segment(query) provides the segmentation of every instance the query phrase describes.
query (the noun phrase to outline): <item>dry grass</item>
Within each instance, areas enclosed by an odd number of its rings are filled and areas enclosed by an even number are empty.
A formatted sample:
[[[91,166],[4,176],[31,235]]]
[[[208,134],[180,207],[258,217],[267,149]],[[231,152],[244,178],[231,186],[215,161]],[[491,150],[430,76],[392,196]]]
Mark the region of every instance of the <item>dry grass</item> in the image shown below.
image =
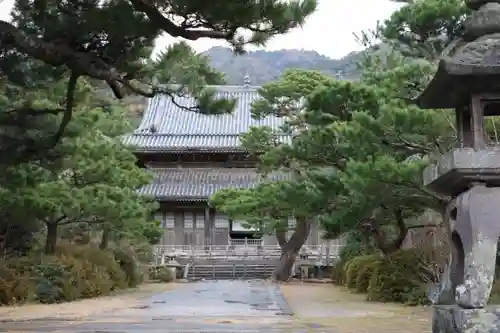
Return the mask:
[[[295,326],[305,331],[330,331],[338,333],[350,332],[365,333],[388,333],[404,331],[410,333],[420,333],[431,332],[430,309],[423,307],[407,307],[397,304],[373,303],[365,301],[365,296],[351,293],[340,287],[322,284],[307,284],[293,283],[281,285],[282,293],[295,314]]]
[[[142,285],[136,288],[121,291],[115,295],[75,301],[70,303],[52,304],[27,304],[19,306],[5,307],[0,307],[0,322],[13,321],[39,320],[41,319],[52,318],[65,321],[82,319],[96,313],[101,313],[107,311],[119,310],[132,307],[138,305],[142,298],[158,293],[168,291],[182,286],[182,284],[176,283],[161,284],[159,283],[152,283]]]

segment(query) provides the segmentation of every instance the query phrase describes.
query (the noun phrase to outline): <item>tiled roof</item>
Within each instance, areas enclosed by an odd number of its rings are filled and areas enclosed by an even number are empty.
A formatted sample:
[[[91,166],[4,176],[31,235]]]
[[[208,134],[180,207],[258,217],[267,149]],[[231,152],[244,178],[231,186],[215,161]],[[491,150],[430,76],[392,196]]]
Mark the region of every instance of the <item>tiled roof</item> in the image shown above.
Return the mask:
[[[207,150],[212,151],[225,150],[237,150],[240,145],[239,135],[248,131],[251,126],[269,126],[277,130],[283,123],[284,119],[272,116],[261,119],[252,119],[251,114],[251,104],[259,98],[258,87],[246,86],[211,86],[217,91],[216,98],[236,99],[235,111],[231,114],[211,115],[206,115],[179,108],[176,104],[186,107],[193,107],[197,104],[194,99],[189,97],[175,97],[175,104],[168,95],[158,95],[151,99],[145,112],[141,123],[135,133],[124,137],[124,143],[133,146],[140,151],[157,151],[161,150],[172,151]],[[155,127],[155,133],[150,132],[151,127]]]
[[[139,190],[139,193],[154,197],[158,200],[191,201],[202,201],[206,200],[217,191],[224,188],[251,188],[263,181],[262,176],[256,172],[256,169],[248,168],[162,168],[160,169],[149,169],[154,175],[154,181],[150,184],[143,187]],[[269,175],[268,179],[273,180],[281,180],[288,179],[289,175],[283,173]]]

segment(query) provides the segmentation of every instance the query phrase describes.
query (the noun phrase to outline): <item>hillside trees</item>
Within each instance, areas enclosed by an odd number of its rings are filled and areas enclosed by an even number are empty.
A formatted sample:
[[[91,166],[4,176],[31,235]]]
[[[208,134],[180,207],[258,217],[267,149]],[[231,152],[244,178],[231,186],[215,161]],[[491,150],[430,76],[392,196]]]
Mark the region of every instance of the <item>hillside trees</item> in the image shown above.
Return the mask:
[[[306,0],[289,2],[268,1],[264,4],[260,1],[237,2],[221,0],[204,3],[196,1],[154,1],[132,0],[107,1],[84,0],[64,2],[49,0],[16,0],[12,12],[13,22],[0,21],[1,42],[0,67],[5,78],[24,87],[30,85],[29,76],[32,68],[26,63],[33,60],[41,61],[36,70],[50,77],[69,76],[66,88],[67,98],[63,108],[42,108],[39,112],[64,114],[58,130],[49,139],[38,142],[33,151],[52,147],[60,138],[71,117],[74,105],[73,100],[77,83],[81,77],[87,77],[107,83],[117,98],[121,98],[128,92],[149,96],[158,92],[158,87],[148,88],[151,78],[145,66],[156,38],[163,33],[188,40],[207,38],[224,40],[231,44],[236,52],[242,52],[246,44],[263,44],[274,35],[282,34],[301,24],[316,8],[316,0]],[[200,107],[192,111],[203,112],[220,111],[221,102],[217,102],[218,109],[211,106],[213,102],[212,93],[197,86],[206,67],[198,66],[199,72],[186,72],[186,85],[199,99]],[[178,87],[167,87],[161,89],[163,93],[174,95],[181,92]],[[234,103],[225,103],[225,110],[229,111]],[[17,108],[15,112],[27,112]]]

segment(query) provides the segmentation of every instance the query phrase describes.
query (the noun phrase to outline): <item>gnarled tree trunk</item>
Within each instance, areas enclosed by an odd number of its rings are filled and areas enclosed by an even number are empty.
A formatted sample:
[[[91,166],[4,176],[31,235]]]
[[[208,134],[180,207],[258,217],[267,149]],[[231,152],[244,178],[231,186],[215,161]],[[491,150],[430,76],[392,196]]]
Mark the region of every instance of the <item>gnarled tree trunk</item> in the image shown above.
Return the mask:
[[[297,223],[294,232],[288,241],[286,239],[286,231],[278,231],[276,234],[281,250],[281,255],[279,263],[273,273],[273,279],[277,281],[287,281],[290,277],[292,268],[301,248],[306,241],[309,235],[311,226],[311,222],[304,218],[300,218],[296,217]]]
[[[408,228],[405,223],[400,210],[396,210],[394,213],[396,221],[397,229],[398,234],[394,240],[389,240],[387,236],[381,227],[377,218],[376,217],[371,219],[372,234],[376,245],[383,254],[386,255],[394,252],[400,249],[405,239],[408,232]]]
[[[109,227],[105,226],[103,229],[101,237],[101,241],[99,245],[100,250],[104,250],[108,248],[110,235],[110,231]]]
[[[430,227],[437,227],[433,224],[413,225],[410,226],[406,225],[404,218],[400,209],[395,209],[393,213],[396,221],[397,233],[396,237],[393,239],[391,241],[382,228],[377,217],[376,211],[367,221],[369,225],[370,231],[373,238],[378,249],[385,255],[393,253],[401,248],[410,229],[416,229]]]
[[[47,233],[45,245],[45,254],[50,255],[51,255],[55,254],[57,242],[57,238],[58,226],[56,223],[46,223]]]

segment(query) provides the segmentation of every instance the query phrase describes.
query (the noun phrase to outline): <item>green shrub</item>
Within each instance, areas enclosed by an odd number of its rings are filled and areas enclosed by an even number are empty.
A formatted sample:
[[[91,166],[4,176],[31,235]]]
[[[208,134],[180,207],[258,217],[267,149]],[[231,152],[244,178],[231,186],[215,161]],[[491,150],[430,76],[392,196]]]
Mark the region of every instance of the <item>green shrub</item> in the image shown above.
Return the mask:
[[[115,248],[113,251],[115,257],[121,268],[125,273],[127,284],[130,287],[135,287],[141,283],[143,279],[142,271],[141,270],[133,252],[133,251],[121,248]]]
[[[56,303],[66,301],[72,301],[77,299],[94,297],[109,294],[113,288],[113,282],[105,267],[97,265],[86,259],[62,255],[57,257],[47,257],[36,267],[37,277],[37,282],[35,296],[36,300],[42,303]]]
[[[344,284],[347,288],[351,289],[355,288],[356,279],[355,278],[357,275],[358,268],[356,264],[356,257],[348,261],[344,266]]]
[[[348,264],[344,267],[345,271],[345,284],[348,288],[357,290],[358,277],[361,270],[365,268],[366,266],[370,265],[379,258],[379,255],[375,254],[365,255],[356,257],[351,259]]]
[[[432,256],[420,249],[411,249],[409,250],[401,250],[388,255],[373,263],[373,271],[369,283],[368,290],[368,300],[386,302],[395,302],[413,304],[428,304],[427,297],[424,297],[425,284],[422,267],[427,265]]]
[[[149,243],[140,243],[138,244],[134,244],[132,248],[133,248],[133,252],[135,253],[137,261],[141,262],[142,263],[149,263],[153,261],[154,257],[154,255],[152,247]]]
[[[341,261],[345,263],[349,262],[352,259],[359,256],[366,254],[366,250],[363,244],[359,242],[347,242],[342,248],[340,251],[339,256]]]
[[[88,261],[83,261],[81,266],[86,275],[86,279],[82,285],[81,298],[89,298],[107,295],[114,290],[115,285],[113,281],[106,268],[101,266],[96,265]]]
[[[366,243],[365,236],[364,238],[361,232],[353,231],[349,232],[346,238],[346,243],[340,251],[339,255],[341,262],[346,263],[355,257],[371,254],[380,252],[370,242]]]
[[[430,303],[428,296],[428,289],[426,284],[422,283],[421,283],[418,288],[416,288],[410,291],[406,296],[405,304],[410,306],[425,305],[429,305]]]
[[[355,286],[356,292],[362,293],[366,293],[368,289],[369,283],[375,267],[380,259],[380,256],[376,255],[372,255],[371,254],[371,258],[367,258],[366,263],[361,265],[358,270],[356,278]]]
[[[88,261],[97,267],[92,269],[100,272],[104,270],[108,274],[110,279],[112,282],[112,290],[116,290],[123,289],[128,287],[127,277],[125,272],[117,261],[112,250],[102,250],[94,246],[88,245],[84,246],[80,246],[73,244],[61,244],[57,247],[60,254],[69,255],[82,261]]]
[[[345,264],[340,261],[332,267],[331,278],[333,284],[341,286],[344,285],[345,281],[344,265]]]
[[[24,272],[16,270],[12,265],[14,260],[2,260],[0,263],[0,305],[12,305],[29,300],[34,291],[34,285],[30,275]]]
[[[0,304],[14,304],[28,300],[36,300],[42,303],[54,303],[75,300],[81,298],[89,298],[108,294],[113,290],[135,286],[139,283],[141,275],[133,256],[125,251],[115,250],[104,251],[89,245],[84,246],[60,242],[55,256],[42,256],[24,257],[0,261]]]
[[[35,270],[37,280],[35,294],[35,299],[42,303],[55,303],[67,300],[64,294],[65,289],[63,285],[68,284],[75,288],[66,288],[72,291],[78,292],[79,290],[78,286],[74,280],[71,272],[66,271],[67,267],[56,259],[58,257],[47,257],[44,261],[37,266]],[[74,299],[79,298],[76,295]]]

